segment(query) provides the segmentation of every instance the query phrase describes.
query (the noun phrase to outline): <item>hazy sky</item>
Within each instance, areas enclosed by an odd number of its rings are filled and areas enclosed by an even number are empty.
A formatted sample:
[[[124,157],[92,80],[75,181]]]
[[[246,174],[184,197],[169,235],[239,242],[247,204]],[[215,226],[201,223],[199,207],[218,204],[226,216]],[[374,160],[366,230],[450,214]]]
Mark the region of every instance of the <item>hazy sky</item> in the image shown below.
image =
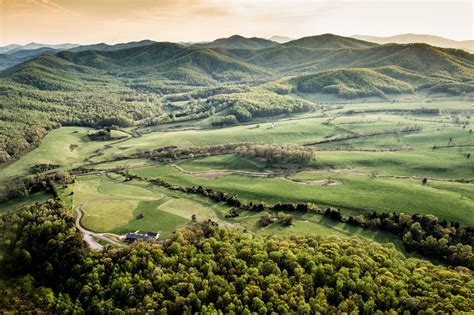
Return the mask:
[[[292,37],[300,37],[325,33],[331,33],[348,36],[356,34],[385,36],[404,33],[432,34],[460,40],[473,39],[473,0],[452,1],[404,0],[400,1],[386,0],[348,0],[344,1],[300,0],[103,0],[0,0],[0,45],[15,43],[24,44],[29,42],[54,43],[90,43],[103,42],[112,43],[146,39],[161,41],[203,41],[238,34],[245,36],[269,37],[273,35],[284,35]]]

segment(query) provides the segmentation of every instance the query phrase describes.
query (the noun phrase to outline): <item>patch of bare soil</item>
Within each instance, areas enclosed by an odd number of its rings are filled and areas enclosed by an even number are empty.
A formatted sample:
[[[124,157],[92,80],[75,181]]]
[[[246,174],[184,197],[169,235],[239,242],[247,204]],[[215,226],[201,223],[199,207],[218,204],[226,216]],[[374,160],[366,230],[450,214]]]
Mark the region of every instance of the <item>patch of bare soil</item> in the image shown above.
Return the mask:
[[[339,181],[332,179],[313,180],[302,180],[290,179],[293,181],[303,184],[319,186],[333,186],[340,185],[343,183]]]
[[[224,170],[209,170],[211,171],[193,172],[189,172],[188,174],[195,177],[203,179],[216,179],[223,176],[230,174],[231,172]]]
[[[304,170],[304,172],[309,173],[319,173],[324,172],[343,173],[351,173],[358,170],[363,170],[368,168],[366,167],[352,167],[350,168],[332,168],[312,169],[308,169]]]

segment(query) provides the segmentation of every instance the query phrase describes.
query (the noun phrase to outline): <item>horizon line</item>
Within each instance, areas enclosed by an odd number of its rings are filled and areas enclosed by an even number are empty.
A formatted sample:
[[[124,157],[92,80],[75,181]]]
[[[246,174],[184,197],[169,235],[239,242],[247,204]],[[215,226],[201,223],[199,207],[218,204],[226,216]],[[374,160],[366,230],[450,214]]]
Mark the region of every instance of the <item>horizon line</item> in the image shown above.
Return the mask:
[[[12,45],[16,45],[23,46],[31,44],[46,45],[76,45],[80,46],[102,44],[112,45],[146,41],[178,43],[188,43],[192,44],[201,43],[206,43],[221,39],[229,38],[233,36],[240,36],[246,38],[258,38],[270,40],[273,37],[284,37],[291,38],[291,40],[295,40],[307,37],[319,36],[329,34],[348,38],[352,38],[355,36],[364,36],[382,38],[387,38],[406,35],[425,36],[432,36],[458,42],[472,41],[474,38],[460,40],[454,39],[440,35],[421,33],[399,33],[391,35],[378,35],[358,34],[354,34],[349,36],[326,32],[326,33],[313,34],[305,35],[298,37],[277,34],[270,36],[252,36],[237,34],[237,33],[229,35],[225,37],[219,37],[209,40],[204,40],[188,41],[182,40],[172,41],[147,38],[139,39],[135,39],[128,41],[110,41],[88,42],[75,42],[71,41],[65,42],[50,42],[32,41],[20,42],[0,43],[0,47],[4,47]]]

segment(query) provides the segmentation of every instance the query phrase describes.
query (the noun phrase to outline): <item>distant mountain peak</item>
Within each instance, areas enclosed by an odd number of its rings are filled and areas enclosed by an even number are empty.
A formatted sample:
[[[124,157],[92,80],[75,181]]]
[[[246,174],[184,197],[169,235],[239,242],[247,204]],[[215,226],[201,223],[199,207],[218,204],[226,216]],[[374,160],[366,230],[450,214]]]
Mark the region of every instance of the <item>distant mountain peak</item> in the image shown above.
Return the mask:
[[[213,41],[214,42],[199,44],[194,44],[197,46],[213,48],[241,49],[257,49],[266,48],[277,45],[278,43],[273,41],[262,38],[254,37],[249,38],[236,34],[226,38],[220,38]]]
[[[291,46],[297,46],[311,48],[331,49],[348,48],[365,48],[377,46],[377,44],[370,42],[348,37],[345,37],[329,33],[323,34],[304,37],[303,38],[291,41],[282,45]]]
[[[280,43],[285,43],[296,39],[285,36],[275,35],[270,38],[269,39],[269,40]]]
[[[231,40],[242,39],[247,39],[245,38],[246,37],[237,34],[233,35],[229,37],[227,38]]]
[[[351,36],[352,38],[364,40],[380,44],[386,44],[391,43],[400,44],[423,43],[438,47],[446,48],[450,48],[461,49],[473,53],[474,51],[474,40],[460,41],[454,40],[435,35],[423,34],[406,33],[392,36],[379,36],[359,35],[355,35]]]

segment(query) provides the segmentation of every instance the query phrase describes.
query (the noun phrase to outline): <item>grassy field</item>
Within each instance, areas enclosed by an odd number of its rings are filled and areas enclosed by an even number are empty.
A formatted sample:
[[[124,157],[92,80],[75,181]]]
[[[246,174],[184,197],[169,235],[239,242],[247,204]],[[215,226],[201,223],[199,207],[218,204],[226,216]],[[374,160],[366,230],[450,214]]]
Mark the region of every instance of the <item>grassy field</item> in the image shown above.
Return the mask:
[[[149,178],[161,178],[173,184],[188,187],[200,185],[206,187],[236,195],[243,200],[273,204],[280,202],[310,202],[323,206],[338,207],[351,214],[374,211],[416,213],[430,213],[448,220],[455,220],[467,225],[474,225],[474,201],[465,194],[461,194],[455,189],[472,189],[472,185],[450,183],[450,189],[442,189],[429,185],[422,185],[419,180],[377,177],[320,171],[308,171],[300,172],[286,178],[270,178],[250,176],[239,174],[225,174],[221,177],[205,179],[183,173],[169,166],[151,166],[130,170],[130,173]],[[336,182],[326,186],[328,180]]]
[[[240,170],[257,171],[261,171],[265,167],[265,163],[258,161],[258,160],[242,157],[235,155],[220,155],[218,156],[212,156],[200,159],[187,160],[178,164],[182,167],[190,171],[204,171],[213,169],[216,170]]]
[[[293,213],[295,220],[293,226],[285,227],[277,223],[263,228],[257,223],[262,213],[258,212],[247,212],[236,218],[222,220],[215,213],[219,212],[221,218],[230,208],[221,203],[216,203],[198,195],[188,195],[181,192],[171,191],[160,186],[153,186],[146,183],[137,181],[119,182],[125,178],[111,172],[106,178],[95,175],[80,176],[73,187],[74,193],[74,206],[81,204],[84,215],[82,223],[86,228],[99,232],[104,232],[120,234],[138,230],[143,232],[154,231],[158,232],[165,237],[178,227],[190,222],[193,214],[200,221],[211,219],[222,225],[244,228],[255,233],[266,235],[314,235],[348,237],[357,236],[367,240],[372,240],[382,243],[394,243],[399,249],[403,249],[400,241],[387,232],[367,230],[331,220],[321,215],[306,213]],[[125,200],[130,195],[130,189],[134,191],[135,198],[131,200]],[[153,198],[150,192],[154,192],[159,197],[149,200],[139,200]],[[136,219],[139,213],[144,215],[142,219]]]
[[[172,213],[172,212],[163,210],[163,207],[171,200],[167,200],[164,198],[166,200],[141,201],[133,210],[133,217],[136,218],[138,214],[143,214],[143,219],[132,219],[127,223],[123,225],[119,225],[109,230],[110,232],[120,234],[138,230],[145,232],[159,232],[162,237],[168,235],[178,227],[188,223],[190,220],[178,215]]]
[[[98,170],[110,170],[118,168],[122,168],[137,167],[144,166],[149,164],[153,164],[153,161],[152,161],[148,159],[136,158],[138,159],[117,160],[119,161],[106,162],[93,165],[90,166],[90,168]]]
[[[190,196],[170,191],[164,188],[137,181],[123,181],[124,178],[116,174],[100,175],[87,175],[78,177],[73,187],[73,207],[81,206],[84,216],[81,224],[88,229],[98,232],[107,232],[121,234],[138,230],[145,232],[154,231],[166,236],[178,227],[190,222],[193,214],[200,220],[205,220],[209,219],[218,220],[215,212],[225,212],[225,208],[220,205],[212,209],[209,200],[195,196]],[[143,215],[142,219],[137,219],[139,214]],[[65,197],[70,196],[66,192]]]
[[[229,143],[250,142],[281,143],[302,143],[309,140],[321,139],[335,131],[334,127],[320,124],[326,119],[320,118],[304,118],[300,120],[289,120],[279,121],[273,129],[271,123],[267,123],[244,125],[226,128],[187,130],[181,130],[162,132],[156,132],[145,134],[140,137],[131,139],[106,151],[104,155],[94,159],[94,161],[101,161],[119,155],[126,155],[159,147],[172,145],[187,146],[197,146],[216,145]]]
[[[135,186],[113,182],[96,175],[80,176],[74,186],[74,198],[73,207],[81,206],[84,216],[81,223],[87,228],[91,230],[104,232],[109,231],[115,227],[125,225],[130,221],[134,219],[133,211],[141,201],[150,201],[160,198],[146,189]]]

